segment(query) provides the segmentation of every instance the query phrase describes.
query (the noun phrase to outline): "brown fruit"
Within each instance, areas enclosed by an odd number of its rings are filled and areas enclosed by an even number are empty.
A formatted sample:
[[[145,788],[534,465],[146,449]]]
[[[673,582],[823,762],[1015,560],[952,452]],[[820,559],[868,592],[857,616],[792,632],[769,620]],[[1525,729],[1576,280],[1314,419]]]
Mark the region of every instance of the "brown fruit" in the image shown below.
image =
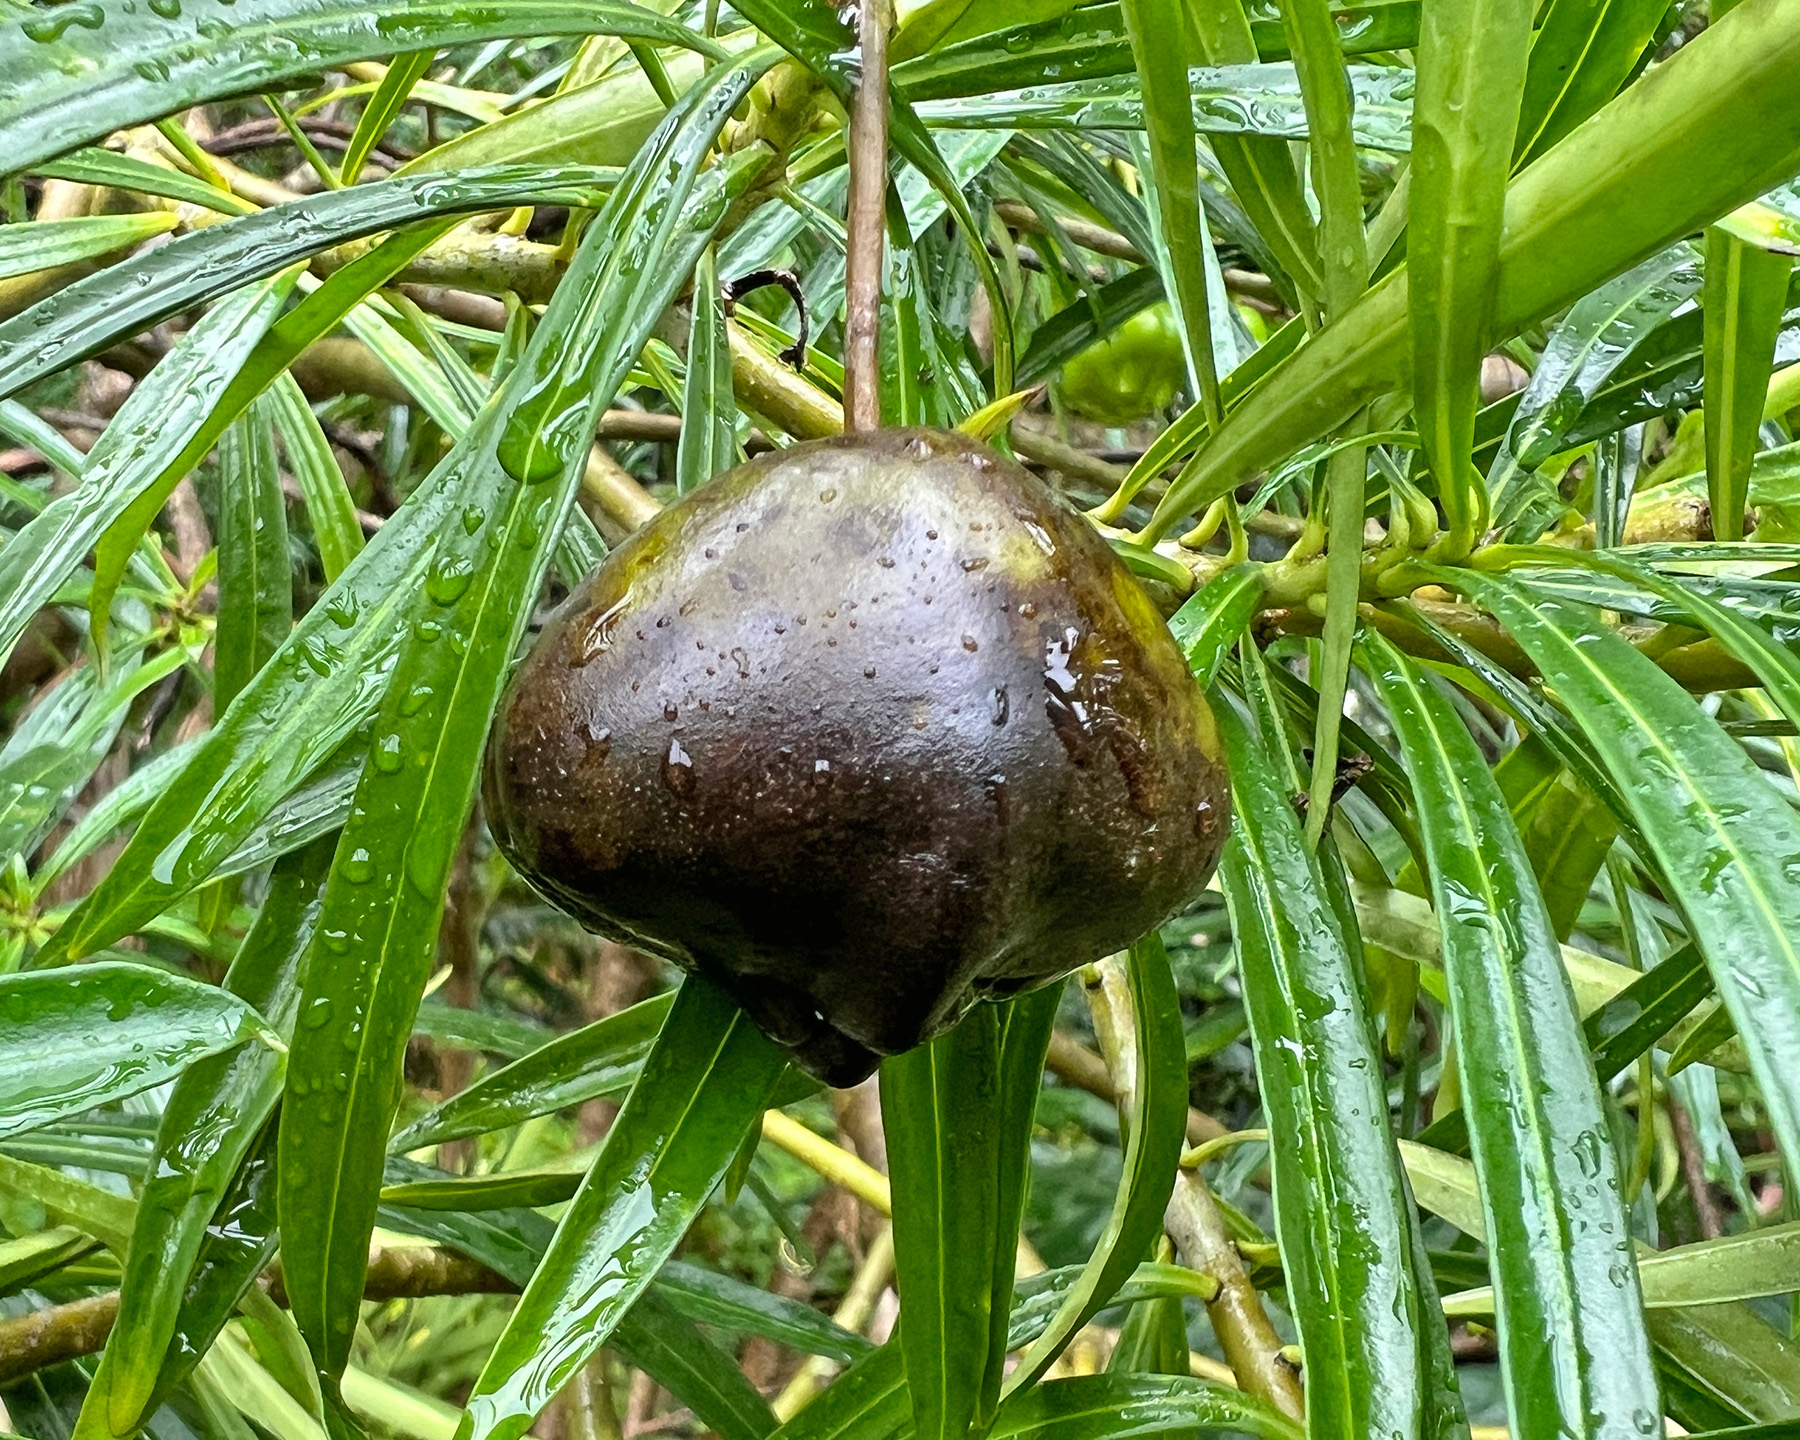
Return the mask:
[[[799,445],[736,468],[656,516],[584,581],[547,626],[504,697],[489,746],[483,795],[498,844],[538,891],[593,929],[716,981],[803,1067],[832,1085],[855,1083],[879,1061],[949,1028],[976,999],[1009,997],[1122,947],[1172,915],[1211,875],[1228,826],[1226,777],[1212,717],[1158,613],[1090,525],[1023,468],[961,434],[903,429]]]

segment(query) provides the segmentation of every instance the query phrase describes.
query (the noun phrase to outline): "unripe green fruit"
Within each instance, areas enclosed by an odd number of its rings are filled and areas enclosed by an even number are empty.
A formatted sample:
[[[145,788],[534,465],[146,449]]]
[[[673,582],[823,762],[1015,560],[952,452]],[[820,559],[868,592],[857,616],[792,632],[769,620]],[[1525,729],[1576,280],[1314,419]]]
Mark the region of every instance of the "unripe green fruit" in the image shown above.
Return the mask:
[[[1058,391],[1066,406],[1087,418],[1105,425],[1123,425],[1161,412],[1171,404],[1187,382],[1186,362],[1180,331],[1169,303],[1163,302],[1138,311],[1109,336],[1077,354],[1063,366]]]

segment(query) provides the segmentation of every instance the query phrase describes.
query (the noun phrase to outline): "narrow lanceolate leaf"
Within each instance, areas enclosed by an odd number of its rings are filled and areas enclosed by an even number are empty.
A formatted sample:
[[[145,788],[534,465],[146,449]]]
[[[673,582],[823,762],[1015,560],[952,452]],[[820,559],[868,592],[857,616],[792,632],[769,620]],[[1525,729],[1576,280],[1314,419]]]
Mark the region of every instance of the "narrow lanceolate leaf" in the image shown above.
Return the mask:
[[[1010,1347],[1010,1318],[1015,1292],[1015,1268],[1030,1171],[1031,1145],[1047,1055],[1064,987],[1058,981],[1001,1006],[998,1128],[999,1142],[993,1163],[997,1173],[997,1235],[991,1258],[988,1354],[976,1415],[976,1427],[985,1429],[993,1420],[1004,1380],[1006,1355]]]
[[[106,961],[85,966],[51,968],[0,977],[0,1044],[8,1058],[0,1077],[0,1138],[15,1135],[166,1082],[196,1061],[270,1034],[256,1010],[220,989],[148,966]]]
[[[1639,1437],[1661,1412],[1618,1175],[1601,1100],[1555,936],[1508,808],[1477,747],[1449,704],[1385,641],[1370,633],[1361,655],[1386,704],[1421,798],[1420,821],[1439,921],[1468,1123],[1497,1282],[1498,1321],[1512,1422],[1520,1433]]]
[[[103,531],[161,471],[164,464],[207,419],[212,398],[249,355],[277,314],[292,284],[291,278],[279,278],[228,297],[197,322],[128,398],[93,449],[80,487],[53,501],[0,549],[0,657],[9,653],[25,625],[75,569]]]
[[[174,228],[178,218],[164,211],[132,215],[96,216],[0,225],[0,280],[110,254]]]
[[[1531,162],[1611,99],[1639,65],[1666,10],[1657,0],[1612,0],[1600,5],[1588,0],[1554,0],[1543,10],[1542,21],[1533,40],[1515,151],[1521,166]]]
[[[336,1378],[347,1361],[381,1181],[385,1140],[399,1097],[405,1048],[432,963],[450,870],[466,824],[490,718],[585,462],[596,415],[612,395],[730,204],[765,158],[756,153],[702,171],[702,163],[723,121],[776,56],[771,46],[714,71],[675,108],[593,224],[523,357],[440,469],[451,480],[453,522],[438,535],[418,594],[403,615],[409,626],[382,698],[356,801],[338,846],[302,1000],[281,1127],[281,1203],[285,1277],[295,1317],[324,1374]]]
[[[1118,1189],[1101,1238],[1043,1332],[1036,1337],[1006,1381],[1005,1394],[1013,1395],[1028,1389],[1046,1371],[1074,1335],[1117,1293],[1160,1234],[1185,1134],[1187,1071],[1179,1003],[1167,955],[1159,936],[1152,934],[1131,947],[1127,968],[1134,1018],[1136,1073],[1129,1115],[1124,1117],[1125,1151]]]
[[[19,724],[0,751],[0,857],[31,855],[65,814],[113,746],[133,698],[199,657],[199,645],[168,649],[139,665],[136,651],[112,657],[117,668],[109,681],[102,681],[95,666],[84,666],[55,687]]]
[[[676,481],[678,493],[685,493],[732,467],[737,457],[736,434],[736,408],[732,389],[730,352],[714,254],[709,247],[696,267],[686,371],[681,402],[682,425],[677,451]]]
[[[600,1153],[476,1383],[460,1433],[464,1440],[508,1440],[523,1434],[541,1409],[602,1344],[675,1246],[730,1164],[770,1096],[785,1064],[780,1052],[721,994],[697,979],[687,980],[637,1085],[607,1134]]]
[[[1755,454],[1776,343],[1786,305],[1792,261],[1788,255],[1769,251],[1716,226],[1707,231],[1703,301],[1705,383],[1703,397],[1708,488],[1715,536],[1721,540],[1741,540],[1751,464]]]
[[[390,1148],[398,1153],[474,1134],[487,1133],[596,1098],[622,1093],[632,1086],[668,1014],[674,996],[657,996],[557,1038],[518,1060],[483,1077],[395,1135]]]
[[[1423,1364],[1426,1326],[1442,1324],[1427,1308],[1412,1268],[1412,1216],[1389,1126],[1385,1081],[1364,996],[1323,879],[1294,812],[1286,777],[1229,705],[1219,711],[1233,776],[1234,833],[1221,865],[1272,1143],[1277,1236],[1305,1360],[1308,1434],[1315,1439],[1419,1434],[1425,1408]]]
[[[1124,1440],[1182,1430],[1255,1436],[1265,1440],[1299,1440],[1302,1432],[1293,1422],[1235,1388],[1184,1377],[1112,1374],[1076,1377],[1047,1382],[1015,1396],[1003,1407],[990,1435],[995,1440]]]
[[[1263,591],[1261,572],[1255,567],[1246,565],[1228,570],[1187,600],[1169,621],[1169,629],[1181,650],[1199,687],[1209,687],[1225,657],[1233,649],[1261,603]]]
[[[227,431],[219,452],[219,593],[215,642],[215,706],[222,710],[280,646],[292,625],[292,589],[285,502],[275,450],[273,405],[259,401]]]
[[[395,58],[389,65],[378,87],[365,104],[339,167],[339,175],[345,184],[354,185],[360,179],[364,162],[403,107],[416,82],[426,74],[436,54],[435,49],[422,49]]]
[[[1571,714],[1629,807],[1662,880],[1711,967],[1719,994],[1734,1019],[1784,1154],[1800,1156],[1800,1075],[1791,1059],[1800,1049],[1800,899],[1794,887],[1800,872],[1800,829],[1792,809],[1740,747],[1671,679],[1584,608],[1531,595],[1510,581],[1470,574],[1451,582],[1492,612],[1513,634]]]
[[[1321,293],[1321,267],[1308,204],[1288,145],[1274,136],[1224,135],[1212,137],[1211,147],[1254,228],[1299,289],[1314,298]],[[1255,64],[1260,58],[1246,8],[1237,0],[1206,0],[1191,10],[1205,64],[1216,67]]]
[[[980,1406],[995,1326],[1004,1331],[1004,1315],[994,1315],[992,1278],[1000,1237],[997,1157],[1007,1138],[1000,1135],[1000,1011],[982,1004],[946,1035],[882,1063],[880,1087],[883,1117],[893,1175],[896,1276],[908,1312],[899,1338],[905,1357],[914,1421],[920,1440],[959,1440],[968,1433]]]
[[[311,520],[314,541],[327,584],[334,583],[363,547],[364,540],[355,509],[331,447],[297,382],[284,371],[267,392],[273,409],[274,423]]]
[[[104,6],[0,16],[0,131],[8,135],[7,169],[21,170],[117,131],[218,97],[279,88],[278,81],[398,52],[519,37],[606,34],[722,53],[690,30],[645,8],[626,3],[570,3],[566,0],[510,0],[475,11],[458,0],[414,0],[400,12],[385,12],[351,0],[259,0],[246,6],[227,0],[182,0],[181,6]]]
[[[1773,703],[1790,719],[1800,723],[1800,658],[1762,627],[1746,617],[1739,606],[1712,596],[1672,575],[1613,554],[1568,551],[1560,547],[1522,547],[1515,553],[1528,562],[1534,559],[1561,567],[1573,558],[1578,565],[1615,577],[1635,588],[1655,595],[1696,627],[1710,633],[1730,654],[1754,671]]]
[[[397,179],[294,201],[186,234],[149,254],[74,283],[0,326],[0,395],[7,395],[201,302],[277,272],[334,245],[431,218],[522,203],[592,204],[613,173],[581,167],[522,166],[465,172],[453,180],[440,177]]]
[[[1185,5],[1175,0],[1125,0],[1121,7],[1142,89],[1158,217],[1173,281],[1172,299],[1183,328],[1189,363],[1198,381],[1200,402],[1209,425],[1216,427],[1223,416],[1208,301],[1193,110],[1189,98],[1188,68],[1198,59],[1199,43]]]
[[[911,1422],[906,1370],[898,1334],[857,1361],[833,1382],[824,1393],[773,1433],[778,1440],[887,1440]]]
[[[174,1382],[164,1369],[173,1358],[170,1345],[190,1273],[221,1203],[280,1095],[285,1058],[268,1047],[250,1047],[196,1064],[178,1079],[167,1103],[139,1203],[121,1286],[119,1315],[83,1409],[118,1435],[130,1434],[148,1408],[155,1392]],[[324,880],[335,846],[325,839],[278,862],[271,877],[268,896],[222,985],[224,991],[259,1009],[279,1032],[290,1035],[299,993],[299,967],[316,923]],[[190,1349],[185,1360],[190,1366],[199,1356]]]
[[[1567,448],[1566,432],[1601,385],[1699,289],[1700,281],[1692,248],[1684,243],[1646,261],[1581,298],[1552,331],[1539,364],[1516,409],[1490,477],[1496,518],[1503,524],[1536,519],[1522,538],[1535,538],[1546,527],[1545,516],[1532,510],[1536,492],[1552,515],[1563,505],[1547,484],[1534,481],[1531,473],[1557,452]]]
[[[237,216],[254,212],[256,205],[191,175],[138,158],[98,148],[87,148],[66,154],[53,161],[34,167],[34,173],[42,176],[185,201],[219,213]]]
[[[1504,199],[1529,45],[1533,8],[1529,0],[1437,0],[1421,8],[1407,235],[1415,410],[1421,442],[1434,474],[1449,530],[1465,546],[1481,526],[1485,497],[1470,460],[1479,395],[1479,371],[1487,342],[1499,256]]]
[[[1352,131],[1354,104],[1350,81],[1336,39],[1336,30],[1326,0],[1291,0],[1281,11],[1304,101],[1311,158],[1310,172],[1320,211],[1317,229],[1322,297],[1334,321],[1363,292],[1369,275],[1362,211],[1360,172]]]
[[[1795,0],[1746,0],[1671,58],[1653,69],[1508,187],[1493,324],[1500,334],[1548,314],[1787,177],[1800,147],[1800,108],[1784,105],[1800,55]],[[1169,487],[1143,537],[1158,540],[1183,518],[1329,431],[1378,394],[1410,382],[1405,268],[1384,278],[1351,311],[1272,370],[1257,390],[1258,403],[1232,410],[1197,463]]]

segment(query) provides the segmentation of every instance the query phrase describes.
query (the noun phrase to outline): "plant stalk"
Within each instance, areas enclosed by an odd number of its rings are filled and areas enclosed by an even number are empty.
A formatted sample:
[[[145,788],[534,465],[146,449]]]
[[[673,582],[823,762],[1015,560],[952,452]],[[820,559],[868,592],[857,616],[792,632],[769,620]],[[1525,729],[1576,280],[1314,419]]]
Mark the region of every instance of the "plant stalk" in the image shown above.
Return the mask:
[[[852,109],[848,142],[849,182],[846,288],[844,427],[850,434],[877,430],[881,424],[879,330],[888,165],[888,37],[892,19],[892,0],[861,0],[859,26],[860,76]]]

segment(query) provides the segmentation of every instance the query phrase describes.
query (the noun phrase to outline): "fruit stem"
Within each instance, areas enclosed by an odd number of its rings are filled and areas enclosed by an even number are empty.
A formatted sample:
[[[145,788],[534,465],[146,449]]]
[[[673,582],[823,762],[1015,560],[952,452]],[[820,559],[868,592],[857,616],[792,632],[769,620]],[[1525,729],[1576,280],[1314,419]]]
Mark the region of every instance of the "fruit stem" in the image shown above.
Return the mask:
[[[859,22],[860,75],[851,112],[848,152],[849,186],[846,297],[844,420],[847,432],[871,432],[880,427],[879,328],[888,163],[888,37],[892,21],[892,0],[861,0]]]

